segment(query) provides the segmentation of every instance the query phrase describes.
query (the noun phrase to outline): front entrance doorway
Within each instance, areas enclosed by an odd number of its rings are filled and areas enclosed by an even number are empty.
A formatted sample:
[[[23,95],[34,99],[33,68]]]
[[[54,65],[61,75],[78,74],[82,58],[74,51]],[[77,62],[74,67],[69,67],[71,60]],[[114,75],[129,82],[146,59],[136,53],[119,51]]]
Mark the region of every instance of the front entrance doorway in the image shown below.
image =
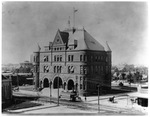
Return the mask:
[[[71,78],[68,82],[68,90],[73,90],[74,88],[74,82]]]
[[[49,87],[49,81],[46,77],[44,80],[44,88]]]
[[[55,78],[53,84],[54,82],[53,87],[54,89],[58,88],[58,84],[60,89],[62,86],[62,79],[59,77],[57,77]]]

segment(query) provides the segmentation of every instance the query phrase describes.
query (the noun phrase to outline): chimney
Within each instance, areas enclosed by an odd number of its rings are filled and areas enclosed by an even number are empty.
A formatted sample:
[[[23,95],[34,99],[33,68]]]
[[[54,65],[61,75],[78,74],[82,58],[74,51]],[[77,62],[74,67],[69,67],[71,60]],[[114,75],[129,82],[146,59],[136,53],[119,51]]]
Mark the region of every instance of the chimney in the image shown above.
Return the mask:
[[[74,40],[74,50],[77,46],[77,42],[78,44],[77,40]]]
[[[50,50],[53,43],[51,42],[49,42],[49,50]]]

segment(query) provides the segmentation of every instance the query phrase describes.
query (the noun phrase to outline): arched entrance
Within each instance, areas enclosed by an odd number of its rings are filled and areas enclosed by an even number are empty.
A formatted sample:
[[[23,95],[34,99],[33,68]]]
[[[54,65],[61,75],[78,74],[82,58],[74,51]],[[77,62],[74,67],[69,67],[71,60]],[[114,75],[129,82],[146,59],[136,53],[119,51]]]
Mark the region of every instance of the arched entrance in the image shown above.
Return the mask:
[[[67,86],[68,90],[73,90],[74,88],[74,81],[70,79],[68,82],[68,88]]]
[[[59,88],[63,87],[62,86],[62,79],[60,77],[56,77],[53,82],[53,87],[54,89],[58,88],[58,80],[59,82]]]
[[[44,88],[47,87],[49,87],[49,81],[46,77],[44,80]]]

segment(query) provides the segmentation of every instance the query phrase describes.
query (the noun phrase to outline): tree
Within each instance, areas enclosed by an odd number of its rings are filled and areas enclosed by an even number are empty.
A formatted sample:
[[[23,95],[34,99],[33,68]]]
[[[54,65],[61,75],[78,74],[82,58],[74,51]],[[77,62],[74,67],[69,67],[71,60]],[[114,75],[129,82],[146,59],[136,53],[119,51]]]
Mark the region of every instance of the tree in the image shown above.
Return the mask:
[[[133,77],[130,71],[128,75],[127,74],[127,79],[129,83],[130,85],[132,81],[132,77]]]
[[[122,79],[125,80],[125,78],[126,74],[124,73],[120,74],[122,75]]]

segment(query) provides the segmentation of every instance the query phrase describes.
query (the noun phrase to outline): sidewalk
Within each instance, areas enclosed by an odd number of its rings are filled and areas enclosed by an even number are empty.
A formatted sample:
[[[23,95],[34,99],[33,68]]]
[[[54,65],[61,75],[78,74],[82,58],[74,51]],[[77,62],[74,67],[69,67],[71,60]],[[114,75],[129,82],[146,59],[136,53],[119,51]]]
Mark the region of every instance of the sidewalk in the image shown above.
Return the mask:
[[[101,105],[109,106],[118,108],[122,109],[133,110],[144,111],[136,104],[133,105],[130,100],[130,99],[127,98],[127,94],[122,94],[114,95],[115,94],[111,95],[100,96],[100,101],[99,101]],[[22,94],[27,96],[31,96],[44,97],[42,96],[49,97],[50,95],[50,91],[47,87],[47,90],[46,88],[40,92],[29,91],[23,90],[19,90],[19,92],[14,92],[17,94]],[[97,105],[98,103],[98,96],[94,96],[86,97],[86,101],[85,101],[85,97],[82,96],[81,98],[83,102],[84,101],[85,103],[93,104]],[[46,105],[44,103],[44,106],[36,107],[34,107],[35,109],[42,108],[40,109],[45,108],[50,108],[51,104],[50,106],[50,104]],[[58,93],[57,90],[54,90],[52,93],[52,97],[53,97],[57,98]],[[109,99],[110,97],[114,96],[115,96],[115,103],[110,102]],[[24,109],[26,110],[21,110],[23,111],[27,111],[28,109]],[[51,106],[56,106],[56,104],[54,104]],[[20,110],[16,110],[17,113],[17,111],[21,112]],[[57,108],[59,107],[55,108],[57,107],[54,108],[58,111]],[[29,107],[29,110],[33,110],[31,109]],[[61,99],[60,100],[61,102]]]

